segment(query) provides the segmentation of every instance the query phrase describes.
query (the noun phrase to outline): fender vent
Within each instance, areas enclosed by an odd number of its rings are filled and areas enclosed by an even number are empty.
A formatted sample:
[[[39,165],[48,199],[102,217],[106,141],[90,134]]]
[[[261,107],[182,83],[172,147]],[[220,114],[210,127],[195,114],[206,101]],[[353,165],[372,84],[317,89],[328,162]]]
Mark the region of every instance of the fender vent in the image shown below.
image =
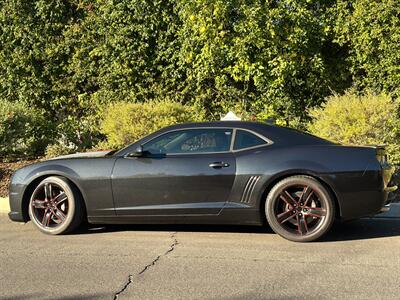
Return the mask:
[[[260,176],[251,176],[248,180],[246,184],[241,198],[241,202],[248,203],[250,203],[249,202],[251,198],[255,187],[260,178]]]

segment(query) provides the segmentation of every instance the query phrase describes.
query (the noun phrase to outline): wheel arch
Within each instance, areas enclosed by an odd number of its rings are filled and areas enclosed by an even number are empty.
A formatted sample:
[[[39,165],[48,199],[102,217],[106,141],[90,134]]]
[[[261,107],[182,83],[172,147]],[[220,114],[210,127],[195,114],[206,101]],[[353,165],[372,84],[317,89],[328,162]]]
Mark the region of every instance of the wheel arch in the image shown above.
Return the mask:
[[[265,211],[265,200],[268,194],[274,186],[280,181],[286,178],[294,176],[309,176],[315,179],[325,187],[332,196],[334,201],[336,218],[340,218],[341,214],[341,209],[337,194],[331,186],[330,184],[329,184],[319,176],[313,172],[308,170],[291,170],[293,171],[288,171],[277,174],[266,181],[261,189],[262,192],[258,200],[259,201],[258,206],[259,207],[262,220],[266,220]]]
[[[52,173],[45,173],[47,174],[42,174],[31,179],[31,180],[27,185],[23,193],[21,205],[21,209],[24,222],[30,221],[29,212],[28,214],[29,206],[29,202],[32,194],[36,187],[46,178],[54,176],[58,177],[62,177],[68,180],[68,181],[79,194],[80,198],[81,198],[84,210],[85,217],[87,216],[87,212],[86,201],[83,193],[79,185],[66,174]]]

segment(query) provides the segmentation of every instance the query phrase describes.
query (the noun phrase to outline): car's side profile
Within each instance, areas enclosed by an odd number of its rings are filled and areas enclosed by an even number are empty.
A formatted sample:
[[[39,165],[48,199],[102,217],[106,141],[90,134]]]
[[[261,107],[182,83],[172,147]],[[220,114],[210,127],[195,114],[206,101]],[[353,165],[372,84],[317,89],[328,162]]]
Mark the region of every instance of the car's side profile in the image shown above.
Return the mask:
[[[262,123],[229,121],[219,122],[182,124],[168,127],[154,133],[116,152],[88,153],[66,156],[24,167],[14,174],[10,187],[10,218],[15,221],[33,221],[37,227],[45,233],[58,234],[73,231],[85,217],[91,223],[166,223],[262,225],[267,222],[275,232],[290,240],[299,241],[311,241],[319,238],[329,230],[335,218],[351,219],[380,212],[387,203],[388,193],[391,189],[388,185],[392,169],[386,161],[383,149],[375,147],[350,147],[337,145],[325,140],[287,128]]]

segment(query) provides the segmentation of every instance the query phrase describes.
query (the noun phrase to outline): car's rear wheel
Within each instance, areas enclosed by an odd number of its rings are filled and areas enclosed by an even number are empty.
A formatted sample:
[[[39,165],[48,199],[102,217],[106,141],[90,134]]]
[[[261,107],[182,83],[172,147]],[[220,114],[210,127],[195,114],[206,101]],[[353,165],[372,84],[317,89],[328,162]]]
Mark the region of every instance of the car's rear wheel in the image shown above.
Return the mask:
[[[29,204],[29,217],[38,229],[45,233],[54,235],[67,233],[72,231],[80,225],[83,219],[84,211],[80,196],[75,187],[68,182],[68,180],[62,177],[52,176],[45,179],[36,187],[31,196]]]
[[[300,242],[307,242],[316,240],[328,232],[334,221],[335,213],[335,206],[331,195],[327,189],[318,181],[315,178],[307,176],[293,176],[284,179],[276,184],[268,194],[265,207],[266,216],[269,224],[276,233],[289,240]]]

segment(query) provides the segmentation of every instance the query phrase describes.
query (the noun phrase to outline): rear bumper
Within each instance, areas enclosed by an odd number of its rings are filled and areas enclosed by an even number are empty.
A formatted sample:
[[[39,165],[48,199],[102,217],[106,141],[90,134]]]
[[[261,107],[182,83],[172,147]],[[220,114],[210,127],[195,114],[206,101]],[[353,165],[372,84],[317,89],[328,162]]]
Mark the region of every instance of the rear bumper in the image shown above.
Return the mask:
[[[391,193],[397,190],[398,187],[396,186],[392,186],[390,187],[386,187],[384,191],[386,194],[386,201],[384,205],[381,209],[379,213],[389,212],[388,211],[390,210],[390,206],[392,199],[392,197],[390,197],[390,193]]]
[[[390,209],[390,205],[392,204],[388,203],[390,204],[387,204],[381,208],[381,209],[380,213],[384,213],[389,211]]]
[[[388,205],[388,191],[373,192],[375,191],[361,191],[352,193],[351,192],[351,196],[345,197],[342,202],[342,218],[346,220],[347,219],[354,219],[366,216],[374,215],[380,213],[386,209],[386,205]]]
[[[398,188],[394,186],[387,187],[392,171],[392,168],[380,168],[377,170],[370,170],[363,172],[354,172],[330,174],[324,177],[323,180],[331,186],[336,196],[340,210],[339,213],[339,217],[344,220],[356,219],[361,217],[373,215],[380,213],[383,210],[387,209],[385,206],[390,203],[393,198],[388,195]]]

